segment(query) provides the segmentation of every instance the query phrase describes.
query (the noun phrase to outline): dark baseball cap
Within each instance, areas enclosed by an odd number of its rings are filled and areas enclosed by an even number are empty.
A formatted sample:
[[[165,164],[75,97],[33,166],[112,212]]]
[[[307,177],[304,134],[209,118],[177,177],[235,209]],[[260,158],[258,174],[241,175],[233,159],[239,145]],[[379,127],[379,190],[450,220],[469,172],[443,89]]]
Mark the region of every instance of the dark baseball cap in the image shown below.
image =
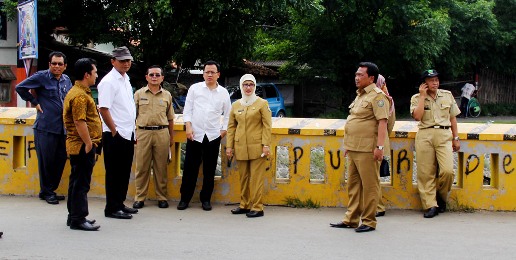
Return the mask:
[[[129,49],[125,46],[120,47],[116,48],[112,51],[112,57],[118,60],[133,60],[133,58],[130,53]]]
[[[439,75],[437,71],[434,69],[431,69],[424,71],[421,76],[421,79],[424,80],[425,78],[438,76]]]

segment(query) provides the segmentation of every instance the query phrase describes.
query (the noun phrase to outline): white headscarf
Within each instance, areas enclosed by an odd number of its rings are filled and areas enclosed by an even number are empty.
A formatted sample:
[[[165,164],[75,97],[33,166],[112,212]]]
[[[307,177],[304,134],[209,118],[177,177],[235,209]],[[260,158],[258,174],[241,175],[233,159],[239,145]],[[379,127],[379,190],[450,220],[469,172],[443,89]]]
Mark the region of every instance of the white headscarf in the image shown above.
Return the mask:
[[[242,97],[239,101],[241,104],[242,105],[245,107],[252,105],[258,98],[258,96],[256,96],[256,81],[255,77],[251,74],[246,74],[242,76],[240,80],[240,88],[242,96]],[[255,85],[254,92],[249,96],[246,95],[243,87],[243,83],[246,81],[252,81]]]

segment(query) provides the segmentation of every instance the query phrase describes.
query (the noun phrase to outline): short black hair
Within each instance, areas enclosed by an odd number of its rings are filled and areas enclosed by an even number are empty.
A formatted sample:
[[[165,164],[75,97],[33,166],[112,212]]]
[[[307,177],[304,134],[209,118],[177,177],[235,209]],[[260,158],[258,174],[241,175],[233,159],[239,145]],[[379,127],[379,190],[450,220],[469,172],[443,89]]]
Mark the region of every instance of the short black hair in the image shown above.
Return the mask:
[[[67,64],[67,59],[65,54],[61,52],[57,51],[54,51],[49,54],[49,62],[51,62],[52,58],[52,57],[56,56],[54,57],[63,57],[64,61],[64,64]]]
[[[379,72],[378,66],[374,63],[370,62],[360,62],[358,66],[361,67],[366,67],[367,69],[367,74],[370,76],[374,76],[374,80],[373,83],[377,83],[376,82],[378,78]]]
[[[93,69],[93,65],[97,66],[97,62],[93,59],[89,58],[82,58],[78,60],[77,60],[74,66],[74,76],[76,80],[83,80],[84,78],[85,73],[91,74],[91,73]]]
[[[158,65],[153,65],[151,66],[147,69],[146,75],[147,74],[148,74],[150,69],[152,69],[157,68],[161,70],[161,73],[163,73],[163,69]]]
[[[217,61],[210,60],[206,62],[205,61],[203,69],[205,70],[206,66],[209,65],[215,65],[217,68],[217,72],[220,72],[220,67],[219,63],[215,62]]]

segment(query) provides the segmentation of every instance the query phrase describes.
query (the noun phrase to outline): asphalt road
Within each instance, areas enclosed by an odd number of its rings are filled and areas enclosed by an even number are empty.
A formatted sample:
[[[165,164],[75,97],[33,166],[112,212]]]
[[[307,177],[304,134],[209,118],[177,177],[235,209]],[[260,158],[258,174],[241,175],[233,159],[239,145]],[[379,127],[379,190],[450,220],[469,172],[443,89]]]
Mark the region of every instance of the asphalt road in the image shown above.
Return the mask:
[[[329,228],[329,223],[341,221],[345,208],[300,209],[281,207],[265,207],[265,217],[253,219],[240,215],[233,215],[229,212],[235,205],[214,204],[214,209],[208,213],[202,210],[199,203],[194,203],[185,211],[176,211],[177,202],[171,202],[169,209],[160,209],[151,201],[131,220],[106,219],[103,215],[104,199],[90,199],[90,218],[94,218],[101,226],[100,231],[92,232],[70,230],[65,224],[67,214],[66,203],[50,205],[34,197],[12,196],[0,196],[0,229],[4,234],[0,241],[0,259],[295,259],[495,259],[514,259],[516,252],[516,212],[492,212],[480,211],[472,213],[446,212],[432,219],[423,219],[422,212],[409,210],[388,210],[386,216],[379,218],[377,230],[369,233],[357,233],[350,229]]]

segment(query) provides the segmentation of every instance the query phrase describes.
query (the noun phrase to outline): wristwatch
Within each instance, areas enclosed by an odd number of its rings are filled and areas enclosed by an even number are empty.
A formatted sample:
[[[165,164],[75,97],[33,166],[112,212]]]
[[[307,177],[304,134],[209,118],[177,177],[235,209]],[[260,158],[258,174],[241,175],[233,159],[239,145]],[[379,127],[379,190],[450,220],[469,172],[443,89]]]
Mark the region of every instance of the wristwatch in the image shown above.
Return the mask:
[[[383,151],[384,147],[385,146],[376,146],[376,148]]]
[[[452,139],[455,141],[459,141],[460,140],[458,136],[457,136]]]

